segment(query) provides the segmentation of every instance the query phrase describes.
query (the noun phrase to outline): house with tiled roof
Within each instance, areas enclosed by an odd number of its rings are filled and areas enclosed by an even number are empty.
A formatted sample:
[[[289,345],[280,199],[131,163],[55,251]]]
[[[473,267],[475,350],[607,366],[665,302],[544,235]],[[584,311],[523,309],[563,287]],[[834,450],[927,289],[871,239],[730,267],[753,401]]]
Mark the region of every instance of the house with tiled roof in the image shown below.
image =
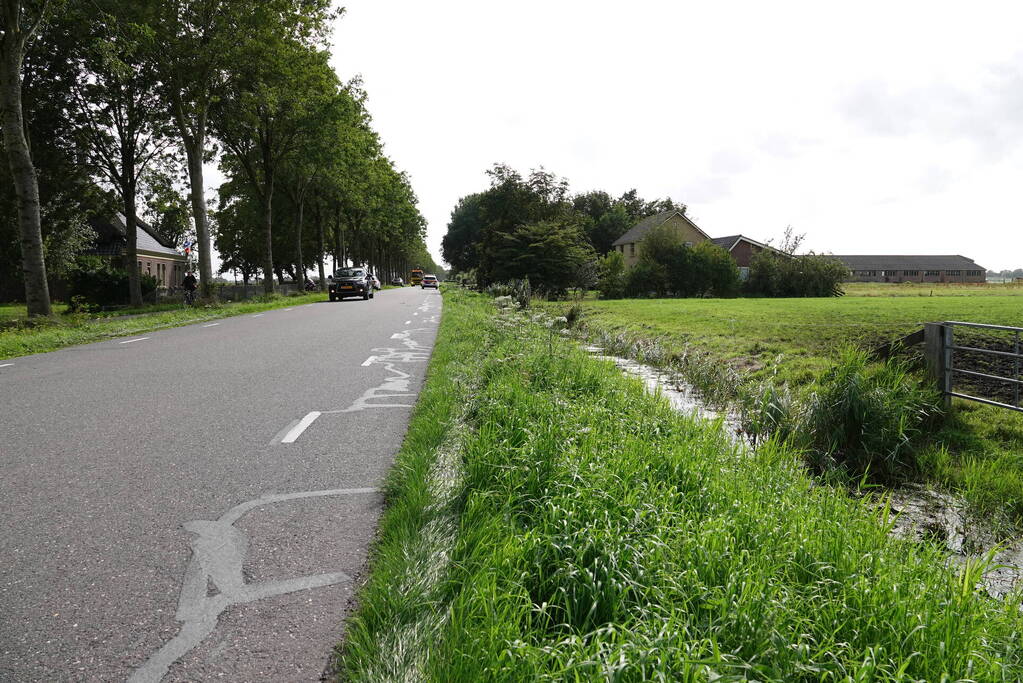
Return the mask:
[[[732,256],[740,270],[741,276],[745,279],[753,256],[764,250],[777,251],[768,245],[739,234],[713,239],[680,210],[672,210],[653,215],[643,219],[612,244],[613,249],[623,254],[628,268],[639,261],[639,245],[650,231],[667,224],[678,230],[685,244],[691,246],[707,241],[723,248]]]
[[[834,258],[842,262],[850,271],[847,281],[854,282],[899,282],[951,283],[961,282],[976,283],[986,282],[986,269],[967,257],[960,255],[835,255]]]
[[[137,266],[141,273],[151,275],[157,279],[159,286],[170,287],[179,285],[187,269],[187,258],[178,252],[175,244],[144,221],[136,220],[136,238]],[[125,258],[127,243],[125,217],[118,213],[110,218],[93,218],[88,222],[98,236],[92,248],[86,252],[111,258],[116,266],[122,268],[126,267]]]
[[[709,235],[702,230],[690,219],[685,215],[683,210],[671,210],[646,217],[639,222],[613,243],[612,248],[623,254],[628,268],[636,264],[639,259],[639,251],[638,246],[649,232],[664,225],[668,225],[676,229],[681,235],[685,243],[689,246],[711,239]]]

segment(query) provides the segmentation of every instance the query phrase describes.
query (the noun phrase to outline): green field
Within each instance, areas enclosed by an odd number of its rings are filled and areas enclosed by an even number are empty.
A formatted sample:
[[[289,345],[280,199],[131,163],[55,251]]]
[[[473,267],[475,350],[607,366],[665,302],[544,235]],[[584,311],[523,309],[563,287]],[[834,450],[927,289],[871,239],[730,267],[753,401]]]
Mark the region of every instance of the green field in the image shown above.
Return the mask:
[[[1007,283],[958,284],[912,283],[891,284],[883,283],[846,283],[842,287],[848,296],[880,296],[884,297],[899,296],[923,297],[934,296],[1023,296],[1023,282],[1011,282]]]
[[[957,320],[1023,327],[1023,288],[1012,286],[948,286],[932,295],[907,297],[904,293],[920,286],[892,285],[853,285],[845,297],[826,299],[679,299],[582,301],[582,325],[588,334],[607,333],[656,341],[673,353],[689,347],[725,362],[750,379],[773,377],[800,392],[809,391],[814,380],[831,367],[840,350],[847,345],[869,349],[915,331],[928,321]],[[965,496],[979,511],[1004,513],[1014,519],[1023,518],[1023,414],[956,400],[950,417],[919,446],[917,461],[923,475]],[[566,303],[545,303],[550,311],[565,311]]]
[[[778,372],[779,379],[799,385],[809,382],[826,367],[842,345],[851,344],[869,348],[920,329],[924,322],[954,320],[1023,326],[1023,297],[1016,295],[967,296],[956,293],[942,296],[910,297],[847,296],[827,299],[680,299],[584,301],[584,324],[605,330],[652,337],[678,348],[688,344],[754,373]],[[557,310],[558,304],[547,304]]]
[[[977,585],[984,563],[950,564],[937,544],[894,539],[885,509],[870,498],[851,498],[842,487],[821,486],[799,466],[799,455],[774,442],[752,452],[737,448],[717,423],[682,416],[609,363],[599,362],[521,314],[496,315],[493,299],[450,289],[445,292],[444,315],[427,381],[387,486],[388,507],[339,657],[339,678],[348,681],[412,680],[425,681],[747,681],[1006,681],[1023,679],[1022,619],[1018,597],[995,601]]]

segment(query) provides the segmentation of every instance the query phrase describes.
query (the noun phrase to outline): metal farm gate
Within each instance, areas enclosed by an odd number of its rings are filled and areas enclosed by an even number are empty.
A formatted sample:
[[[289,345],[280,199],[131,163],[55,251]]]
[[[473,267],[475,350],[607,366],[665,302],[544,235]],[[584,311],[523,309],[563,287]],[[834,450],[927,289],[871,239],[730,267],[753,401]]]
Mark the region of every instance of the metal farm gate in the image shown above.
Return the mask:
[[[927,323],[924,330],[925,356],[930,373],[938,382],[948,405],[953,397],[1022,412],[1021,397],[1023,390],[1023,354],[1021,350],[1021,337],[1023,328],[954,321]]]

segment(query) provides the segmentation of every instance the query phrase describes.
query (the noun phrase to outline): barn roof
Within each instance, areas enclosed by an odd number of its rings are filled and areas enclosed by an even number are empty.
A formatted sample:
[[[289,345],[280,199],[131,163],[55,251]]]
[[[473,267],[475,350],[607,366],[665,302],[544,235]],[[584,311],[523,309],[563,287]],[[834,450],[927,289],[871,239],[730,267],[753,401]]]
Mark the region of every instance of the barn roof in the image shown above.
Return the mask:
[[[731,251],[740,241],[744,241],[762,249],[769,250],[779,254],[784,254],[768,244],[757,241],[740,234],[729,236],[710,239],[712,243],[725,249]]]
[[[97,234],[96,244],[93,253],[108,255],[122,255],[126,242],[126,226],[123,214],[118,213],[109,219],[97,218],[90,219],[90,224]],[[136,246],[137,250],[169,257],[185,258],[175,249],[173,241],[168,239],[147,223],[139,219],[136,225]]]
[[[708,239],[711,238],[680,210],[671,210],[649,216],[643,219],[634,226],[618,239],[614,242],[612,246],[617,246],[641,241],[651,230],[663,224],[672,217],[677,215],[682,218],[701,234]]]
[[[905,269],[918,270],[986,270],[971,259],[961,255],[834,255],[833,258],[837,259],[847,266],[850,270],[901,270]]]

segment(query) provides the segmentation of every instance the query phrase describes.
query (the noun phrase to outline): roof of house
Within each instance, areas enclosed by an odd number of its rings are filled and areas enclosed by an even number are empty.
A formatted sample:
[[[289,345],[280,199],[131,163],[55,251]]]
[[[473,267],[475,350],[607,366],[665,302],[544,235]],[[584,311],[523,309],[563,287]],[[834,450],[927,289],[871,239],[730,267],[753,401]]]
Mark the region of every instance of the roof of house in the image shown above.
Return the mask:
[[[970,258],[960,255],[834,255],[833,258],[838,259],[852,270],[899,270],[904,269],[927,270],[985,270]]]
[[[106,255],[122,255],[126,242],[126,230],[125,217],[120,212],[108,219],[98,218],[89,219],[90,224],[97,234],[96,246],[92,253]],[[136,250],[168,257],[175,257],[184,260],[184,256],[178,253],[173,242],[161,234],[144,221],[138,219],[136,225]]]
[[[618,239],[614,242],[612,246],[617,246],[641,241],[647,233],[663,224],[672,217],[676,215],[680,216],[701,234],[708,239],[711,238],[680,210],[670,210],[646,217],[639,222]]]

